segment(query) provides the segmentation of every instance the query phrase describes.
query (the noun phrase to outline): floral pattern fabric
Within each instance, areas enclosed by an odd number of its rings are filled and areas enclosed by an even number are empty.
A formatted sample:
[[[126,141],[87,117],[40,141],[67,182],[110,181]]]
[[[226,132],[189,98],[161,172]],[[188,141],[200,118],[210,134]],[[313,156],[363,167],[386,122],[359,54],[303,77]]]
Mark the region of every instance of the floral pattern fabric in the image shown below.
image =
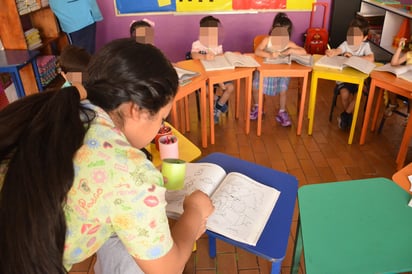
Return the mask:
[[[67,202],[64,208],[66,217],[67,227],[64,256],[65,268],[70,269],[72,264],[82,261],[96,252],[110,236],[116,234],[133,257],[145,260],[155,259],[163,256],[171,249],[173,242],[170,233],[166,212],[165,190],[161,174],[146,157],[144,153],[130,145],[125,136],[114,125],[107,113],[86,101],[86,106],[95,111],[97,115],[87,133],[82,146],[77,152],[74,158],[75,179],[67,197]]]

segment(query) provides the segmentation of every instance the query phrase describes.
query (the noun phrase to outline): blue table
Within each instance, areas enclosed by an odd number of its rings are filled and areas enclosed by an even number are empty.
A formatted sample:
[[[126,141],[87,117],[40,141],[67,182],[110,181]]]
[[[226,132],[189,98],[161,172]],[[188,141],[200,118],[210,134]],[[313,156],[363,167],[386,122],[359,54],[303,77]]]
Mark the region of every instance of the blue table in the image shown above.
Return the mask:
[[[410,194],[405,191],[394,182],[385,178],[373,178],[368,179],[308,185],[299,188],[298,195],[300,218],[296,239],[292,273],[298,273],[298,267],[303,245],[306,274],[351,274],[400,273],[412,270],[412,239],[411,235],[412,225],[412,208],[407,205],[410,199]]]
[[[36,62],[36,57],[40,54],[38,51],[20,50],[0,50],[0,72],[9,73],[11,74],[14,85],[15,84],[17,95],[20,98],[24,97],[25,93],[22,81],[19,72],[20,69],[29,64],[31,64],[35,75],[37,86],[39,91],[43,91],[42,85],[40,80],[40,76]]]
[[[287,247],[291,224],[295,206],[298,186],[298,182],[294,176],[265,167],[249,162],[221,153],[213,153],[199,160],[199,162],[208,162],[218,164],[227,172],[240,172],[266,185],[274,187],[281,192],[278,200],[266,226],[256,246],[252,246],[235,241],[223,236],[210,231],[206,231],[209,241],[209,254],[213,259],[216,255],[216,239],[219,239],[272,262],[272,268],[271,273],[276,274],[281,272],[281,264],[286,254]]]

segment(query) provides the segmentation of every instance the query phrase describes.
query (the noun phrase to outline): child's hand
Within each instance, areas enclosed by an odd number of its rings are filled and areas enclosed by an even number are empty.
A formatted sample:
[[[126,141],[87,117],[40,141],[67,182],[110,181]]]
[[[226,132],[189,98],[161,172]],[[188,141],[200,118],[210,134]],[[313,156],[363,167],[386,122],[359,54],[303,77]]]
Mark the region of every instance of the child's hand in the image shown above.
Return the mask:
[[[205,220],[213,213],[214,209],[214,207],[210,198],[206,194],[199,190],[193,191],[190,195],[185,197],[183,205],[184,210],[193,210],[197,211],[198,214],[200,214],[202,219]]]
[[[408,39],[405,38],[401,38],[398,45],[399,48],[404,49],[406,40]]]
[[[208,52],[208,53],[205,54],[205,60],[214,60],[215,56],[213,53]]]
[[[280,54],[279,52],[274,52],[270,53],[270,56],[268,57],[273,58],[278,58]]]
[[[347,52],[346,51],[343,55],[344,57],[348,57],[348,58],[353,56],[351,53]]]
[[[325,51],[325,55],[329,57],[332,57],[338,55],[336,49],[328,49]]]

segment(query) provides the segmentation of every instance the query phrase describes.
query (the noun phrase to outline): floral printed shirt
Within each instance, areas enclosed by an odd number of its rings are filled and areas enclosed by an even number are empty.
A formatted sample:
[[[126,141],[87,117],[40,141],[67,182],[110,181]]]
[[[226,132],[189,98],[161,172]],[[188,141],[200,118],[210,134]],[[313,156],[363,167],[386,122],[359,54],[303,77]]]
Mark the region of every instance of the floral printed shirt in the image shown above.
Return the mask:
[[[92,255],[100,248],[111,235],[116,234],[121,240],[130,254],[136,258],[146,260],[155,259],[163,256],[171,249],[173,242],[169,228],[166,212],[165,190],[161,174],[145,156],[143,152],[131,146],[125,136],[114,125],[108,114],[101,109],[84,100],[87,107],[97,112],[97,116],[94,120],[85,137],[83,145],[77,152],[74,158],[75,179],[67,197],[67,202],[64,209],[66,217],[67,227],[64,256],[64,266],[69,270],[74,263],[80,262]]]

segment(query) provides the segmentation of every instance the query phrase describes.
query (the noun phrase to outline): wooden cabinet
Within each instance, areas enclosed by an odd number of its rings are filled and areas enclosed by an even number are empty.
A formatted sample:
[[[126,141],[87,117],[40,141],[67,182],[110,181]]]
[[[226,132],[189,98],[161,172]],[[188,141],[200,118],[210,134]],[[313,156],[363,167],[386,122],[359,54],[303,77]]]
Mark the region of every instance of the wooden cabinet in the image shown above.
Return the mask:
[[[39,8],[31,11],[23,15],[20,15],[17,7],[16,0],[1,0],[2,4],[0,11],[0,38],[5,49],[28,49],[25,37],[24,32],[31,28],[38,28],[43,45],[35,50],[38,50],[44,55],[58,54],[63,47],[68,44],[67,39],[65,34],[61,32],[58,22],[52,11],[48,5],[43,7],[42,6],[42,0],[36,0]],[[30,94],[38,90],[33,70],[28,65],[26,69],[21,70],[20,74],[26,93]]]
[[[379,2],[374,0],[363,0],[361,4],[360,10],[358,14],[364,17],[368,17],[373,18],[382,17],[383,23],[380,30],[374,33],[372,28],[372,37],[371,42],[375,44],[378,48],[384,51],[391,56],[395,52],[397,44],[394,40],[404,20],[409,20],[409,24],[412,17],[412,13],[405,8],[408,6],[397,4],[392,4]],[[410,39],[410,32],[406,38]]]

